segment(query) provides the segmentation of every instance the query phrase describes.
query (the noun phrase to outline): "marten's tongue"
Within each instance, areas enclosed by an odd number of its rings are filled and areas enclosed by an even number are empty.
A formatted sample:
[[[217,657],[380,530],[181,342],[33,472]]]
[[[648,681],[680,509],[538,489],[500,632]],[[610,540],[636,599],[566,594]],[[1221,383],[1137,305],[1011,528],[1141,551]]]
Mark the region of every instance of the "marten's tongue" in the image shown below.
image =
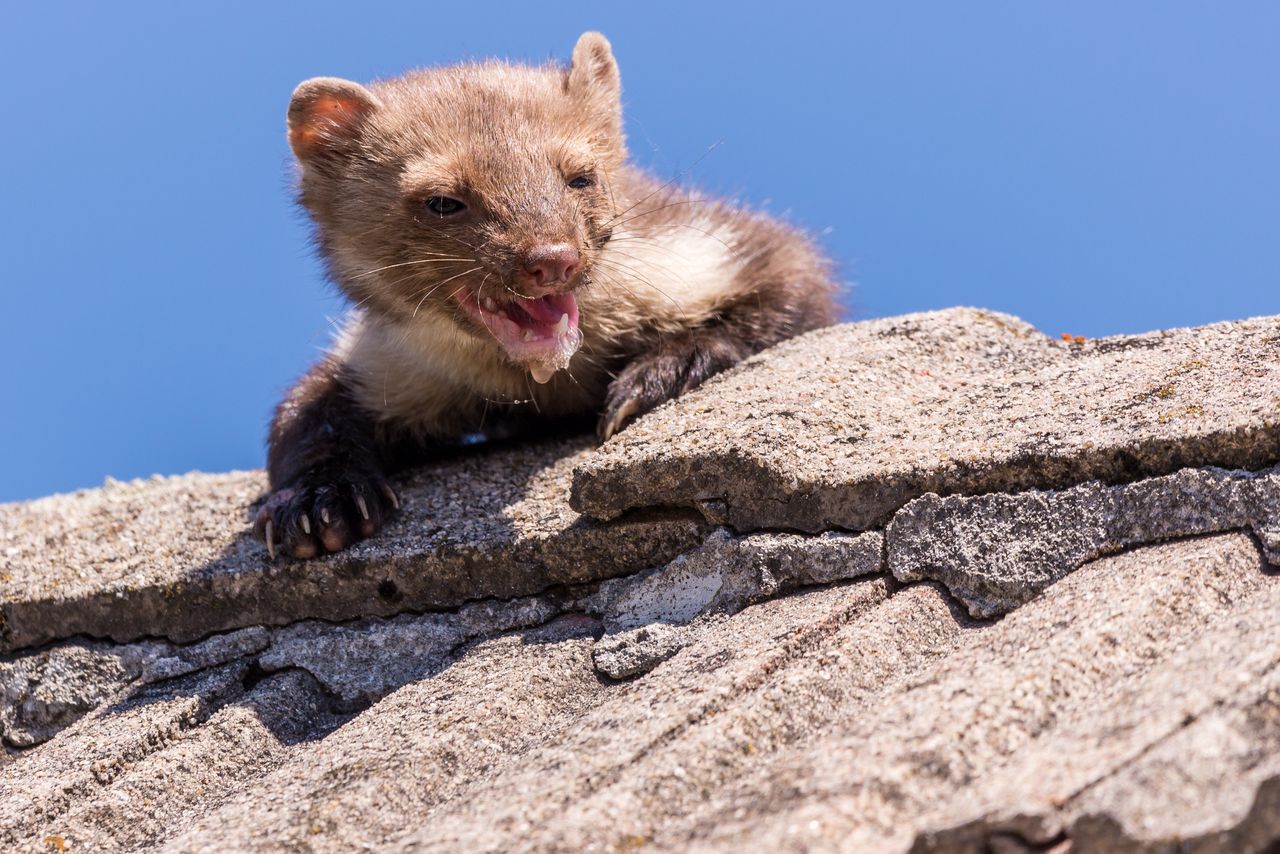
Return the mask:
[[[534,299],[515,297],[499,301],[490,296],[479,300],[470,294],[460,295],[460,301],[491,332],[513,361],[527,366],[534,379],[540,383],[548,382],[555,372],[566,367],[582,343],[582,335],[578,325],[579,313],[575,297],[571,293],[549,295]]]

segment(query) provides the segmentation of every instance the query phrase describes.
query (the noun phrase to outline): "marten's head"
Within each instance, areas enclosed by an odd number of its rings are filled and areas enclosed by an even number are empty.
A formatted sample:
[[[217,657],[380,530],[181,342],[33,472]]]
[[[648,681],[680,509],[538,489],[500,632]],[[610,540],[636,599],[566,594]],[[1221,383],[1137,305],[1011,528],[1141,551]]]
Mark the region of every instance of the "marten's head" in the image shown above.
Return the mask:
[[[301,166],[301,200],[316,222],[318,240],[334,279],[358,305],[406,323],[446,316],[464,333],[496,342],[508,357],[543,382],[569,361],[581,342],[575,289],[590,281],[594,255],[610,238],[611,221],[618,216],[610,186],[626,155],[621,123],[619,73],[608,41],[599,33],[586,33],[577,42],[569,70],[485,63],[416,72],[368,87],[335,78],[308,79],[295,90],[288,111],[288,138]]]

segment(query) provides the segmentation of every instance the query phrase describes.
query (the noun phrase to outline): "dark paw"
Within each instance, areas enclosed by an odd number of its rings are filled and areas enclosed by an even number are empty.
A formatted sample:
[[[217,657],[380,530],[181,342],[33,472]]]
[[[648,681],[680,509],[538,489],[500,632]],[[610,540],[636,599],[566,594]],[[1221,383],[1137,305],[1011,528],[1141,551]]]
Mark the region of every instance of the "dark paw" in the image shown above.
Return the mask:
[[[665,342],[655,351],[638,357],[625,368],[610,385],[597,431],[600,441],[606,440],[637,418],[661,404],[695,388],[711,376],[731,366],[749,354],[743,341],[729,335],[715,333],[708,330],[696,336]]]
[[[254,524],[255,535],[265,544],[272,558],[279,552],[298,558],[310,558],[322,552],[336,552],[377,532],[387,517],[399,507],[395,493],[381,477],[353,472],[316,470],[302,475],[292,484],[272,493],[257,514]]]

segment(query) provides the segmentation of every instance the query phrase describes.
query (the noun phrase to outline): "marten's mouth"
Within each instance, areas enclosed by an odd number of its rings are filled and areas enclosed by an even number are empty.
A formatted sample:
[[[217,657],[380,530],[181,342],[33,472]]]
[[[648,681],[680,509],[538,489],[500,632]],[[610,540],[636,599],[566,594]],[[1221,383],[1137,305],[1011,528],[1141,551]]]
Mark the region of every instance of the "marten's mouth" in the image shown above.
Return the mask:
[[[572,293],[552,294],[532,299],[515,296],[499,299],[491,296],[479,297],[468,289],[462,289],[456,299],[465,310],[491,333],[513,361],[527,367],[535,380],[541,383],[547,382],[556,371],[567,367],[570,360],[582,343],[577,302]]]

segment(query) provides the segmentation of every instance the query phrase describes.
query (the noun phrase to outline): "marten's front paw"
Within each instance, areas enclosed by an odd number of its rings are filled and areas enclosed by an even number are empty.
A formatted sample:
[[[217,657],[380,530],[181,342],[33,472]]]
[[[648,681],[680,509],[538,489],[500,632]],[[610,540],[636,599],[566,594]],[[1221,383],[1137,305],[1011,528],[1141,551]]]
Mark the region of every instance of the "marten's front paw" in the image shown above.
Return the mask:
[[[634,420],[662,403],[688,392],[713,375],[733,365],[748,354],[746,346],[738,339],[720,331],[704,330],[699,333],[664,343],[657,351],[638,357],[619,374],[608,389],[604,411],[598,423],[598,435],[601,441],[606,440]]]
[[[277,550],[297,558],[310,558],[323,551],[335,552],[377,532],[388,515],[400,507],[395,492],[380,477],[352,472],[318,469],[306,473],[287,486],[277,490],[270,495],[256,516],[253,531],[265,544],[273,559]]]

